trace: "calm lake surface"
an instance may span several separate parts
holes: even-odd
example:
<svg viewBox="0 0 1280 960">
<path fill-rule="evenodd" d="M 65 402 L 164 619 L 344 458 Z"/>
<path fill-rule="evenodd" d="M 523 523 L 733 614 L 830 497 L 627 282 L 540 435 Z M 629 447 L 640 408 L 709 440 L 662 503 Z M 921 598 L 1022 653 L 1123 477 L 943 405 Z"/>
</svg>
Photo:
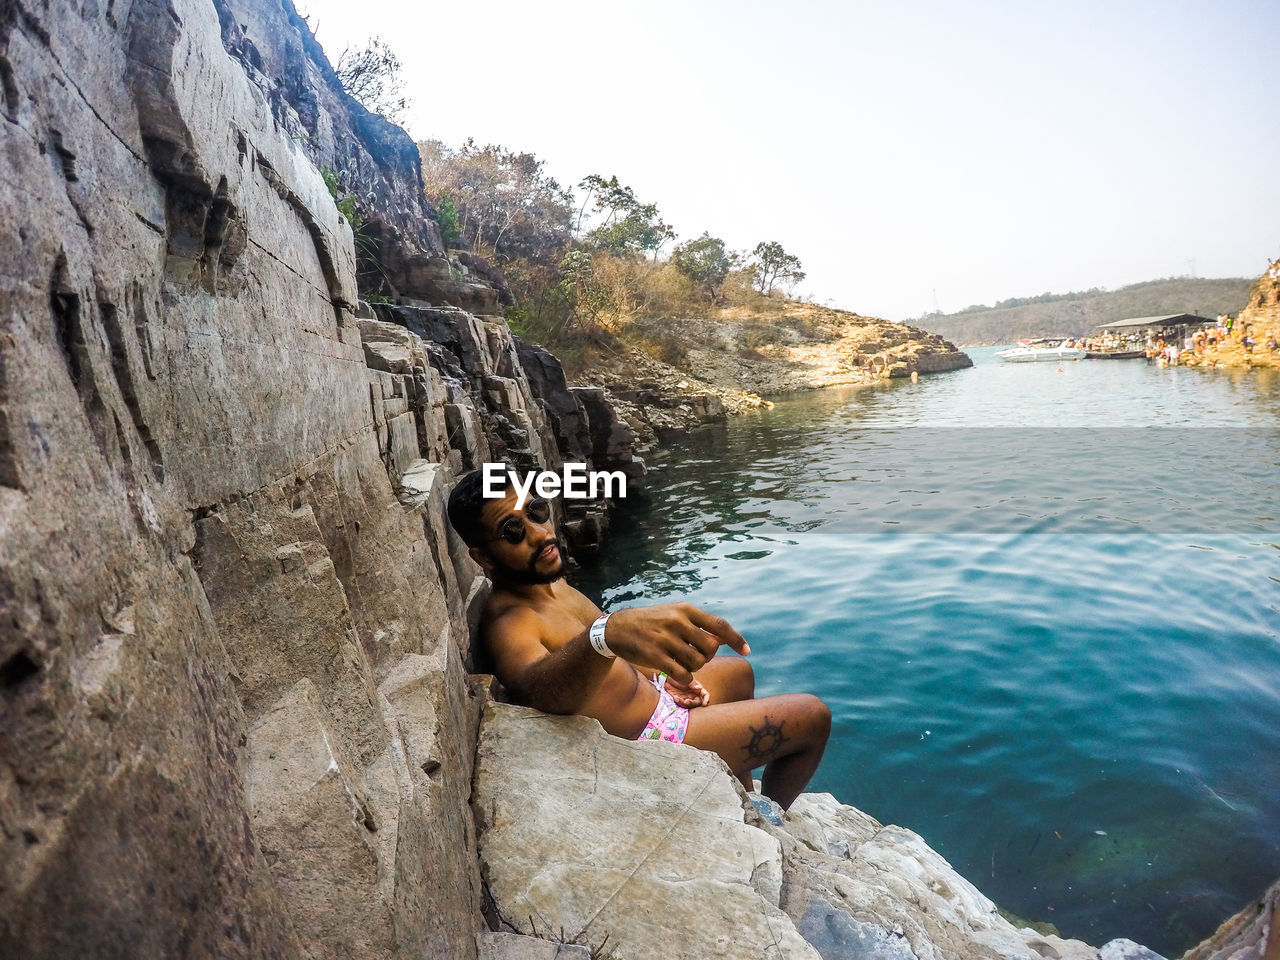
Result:
<svg viewBox="0 0 1280 960">
<path fill-rule="evenodd" d="M 574 580 L 606 608 L 686 599 L 726 616 L 751 642 L 759 695 L 809 690 L 829 703 L 836 719 L 826 756 L 811 787 L 918 833 L 1001 907 L 1096 944 L 1124 935 L 1176 958 L 1280 875 L 1280 380 L 1262 373 L 1159 369 L 1135 360 L 1001 365 L 992 348 L 972 350 L 973 369 L 861 389 L 816 391 L 670 442 L 653 461 L 647 492 L 631 498 L 601 561 Z"/>
</svg>

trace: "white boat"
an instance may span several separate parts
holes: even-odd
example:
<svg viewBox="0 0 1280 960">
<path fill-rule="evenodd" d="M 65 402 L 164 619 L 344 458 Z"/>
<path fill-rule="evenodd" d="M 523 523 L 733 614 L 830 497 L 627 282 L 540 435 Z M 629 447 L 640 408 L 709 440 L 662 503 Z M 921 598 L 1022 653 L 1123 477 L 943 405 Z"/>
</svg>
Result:
<svg viewBox="0 0 1280 960">
<path fill-rule="evenodd" d="M 1039 346 L 1033 345 L 1021 346 L 997 352 L 995 356 L 1005 362 L 1060 362 L 1086 358 L 1086 348 L 1069 346 L 1071 340 L 1064 340 L 1056 346 Z"/>
</svg>

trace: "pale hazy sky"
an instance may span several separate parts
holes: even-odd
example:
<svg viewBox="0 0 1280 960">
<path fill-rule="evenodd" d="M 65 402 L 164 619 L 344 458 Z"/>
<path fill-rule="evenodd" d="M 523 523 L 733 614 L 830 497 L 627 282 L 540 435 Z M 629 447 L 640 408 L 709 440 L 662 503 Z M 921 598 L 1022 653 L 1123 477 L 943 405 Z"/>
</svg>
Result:
<svg viewBox="0 0 1280 960">
<path fill-rule="evenodd" d="M 775 239 L 801 258 L 809 277 L 799 291 L 861 313 L 905 319 L 939 307 L 946 311 L 1014 296 L 1123 284 L 1172 275 L 1257 277 L 1280 252 L 1280 6 L 1275 0 L 1057 2 L 835 2 L 511 2 L 500 0 L 409 5 L 381 0 L 297 0 L 331 58 L 377 34 L 402 58 L 412 107 L 405 124 L 414 138 L 497 143 L 536 154 L 565 186 L 591 173 L 616 176 L 659 209 L 683 240 L 709 230 L 736 249 Z"/>
</svg>

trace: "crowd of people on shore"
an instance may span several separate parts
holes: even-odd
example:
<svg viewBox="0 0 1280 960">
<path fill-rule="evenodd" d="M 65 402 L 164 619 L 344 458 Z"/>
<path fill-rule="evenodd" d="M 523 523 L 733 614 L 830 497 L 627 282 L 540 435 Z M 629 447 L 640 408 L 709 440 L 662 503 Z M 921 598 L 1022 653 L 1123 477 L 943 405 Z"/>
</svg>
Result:
<svg viewBox="0 0 1280 960">
<path fill-rule="evenodd" d="M 1076 341 L 1070 345 L 1084 348 L 1091 353 L 1141 353 L 1158 366 L 1214 366 L 1223 363 L 1222 349 L 1237 345 L 1247 364 L 1256 358 L 1269 365 L 1280 358 L 1280 329 L 1274 321 L 1268 321 L 1265 314 L 1251 314 L 1252 320 L 1244 320 L 1239 314 L 1234 318 L 1224 313 L 1217 316 L 1215 323 L 1196 329 L 1180 326 L 1119 333 L 1104 330 L 1101 335 Z M 1269 297 L 1280 306 L 1280 258 L 1270 263 L 1263 279 L 1273 281 L 1270 292 L 1264 289 L 1252 306 L 1261 309 Z M 1237 352 L 1233 349 L 1229 352 L 1234 359 Z"/>
<path fill-rule="evenodd" d="M 1147 335 L 1146 356 L 1160 366 L 1194 366 L 1212 362 L 1206 354 L 1210 348 L 1223 346 L 1230 342 L 1238 343 L 1247 356 L 1260 354 L 1273 355 L 1280 354 L 1280 343 L 1274 333 L 1268 332 L 1264 338 L 1255 334 L 1252 323 L 1220 313 L 1214 326 L 1201 328 L 1180 339 L 1175 331 L 1163 331 Z M 1280 260 L 1270 268 L 1280 277 Z"/>
</svg>

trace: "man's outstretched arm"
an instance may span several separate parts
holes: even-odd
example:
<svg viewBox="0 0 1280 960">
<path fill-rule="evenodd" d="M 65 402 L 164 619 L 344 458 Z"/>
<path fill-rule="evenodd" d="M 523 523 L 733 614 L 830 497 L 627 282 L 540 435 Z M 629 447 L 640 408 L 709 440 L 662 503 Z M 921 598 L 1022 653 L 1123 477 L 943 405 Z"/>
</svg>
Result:
<svg viewBox="0 0 1280 960">
<path fill-rule="evenodd" d="M 500 618 L 490 627 L 489 642 L 498 678 L 519 701 L 549 713 L 568 714 L 578 711 L 605 678 L 614 661 L 596 652 L 590 644 L 589 627 L 555 651 L 548 651 L 542 642 L 540 620 L 534 612 L 516 608 Z M 724 619 L 686 603 L 624 609 L 611 615 L 606 625 L 605 642 L 615 655 L 650 670 L 664 672 L 682 682 L 691 682 L 693 671 L 701 668 L 723 643 L 743 655 L 750 653 L 746 641 Z"/>
</svg>

